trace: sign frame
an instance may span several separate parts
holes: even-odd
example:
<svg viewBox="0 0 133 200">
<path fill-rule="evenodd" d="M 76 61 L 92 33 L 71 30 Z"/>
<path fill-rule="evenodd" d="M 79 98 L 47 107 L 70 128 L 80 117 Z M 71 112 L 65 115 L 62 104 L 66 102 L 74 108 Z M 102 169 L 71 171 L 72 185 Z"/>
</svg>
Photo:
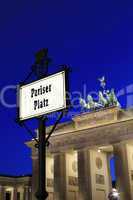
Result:
<svg viewBox="0 0 133 200">
<path fill-rule="evenodd" d="M 69 88 L 68 81 L 68 69 L 65 69 L 61 70 L 55 73 L 51 74 L 48 75 L 44 77 L 31 82 L 26 84 L 21 83 L 19 84 L 18 93 L 18 120 L 21 122 L 35 118 L 39 118 L 43 116 L 51 114 L 51 113 L 60 112 L 64 110 L 65 111 L 67 111 L 70 104 L 70 101 L 68 93 Z M 31 115 L 29 117 L 21 118 L 20 115 L 21 98 L 20 90 L 24 87 L 25 87 L 32 84 L 39 82 L 42 80 L 49 79 L 51 77 L 57 76 L 59 74 L 64 74 L 63 87 L 63 98 L 64 96 L 63 100 L 64 102 L 63 106 L 58 109 L 50 110 L 52 111 L 42 112 L 41 114 Z"/>
</svg>

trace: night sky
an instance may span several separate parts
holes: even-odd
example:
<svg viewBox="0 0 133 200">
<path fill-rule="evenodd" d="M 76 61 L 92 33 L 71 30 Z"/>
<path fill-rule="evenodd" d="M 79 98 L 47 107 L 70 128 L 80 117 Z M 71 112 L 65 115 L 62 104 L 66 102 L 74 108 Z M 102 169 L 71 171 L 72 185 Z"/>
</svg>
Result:
<svg viewBox="0 0 133 200">
<path fill-rule="evenodd" d="M 24 0 L 20 2 L 14 0 L 10 1 L 3 1 L 0 7 L 0 70 L 0 83 L 1 95 L 4 87 L 11 85 L 16 86 L 20 81 L 24 80 L 26 76 L 30 71 L 30 67 L 34 62 L 34 53 L 44 47 L 49 47 L 49 54 L 54 61 L 50 67 L 50 72 L 55 72 L 58 68 L 54 66 L 65 63 L 71 66 L 70 83 L 70 92 L 78 91 L 83 93 L 83 85 L 87 85 L 87 92 L 98 90 L 99 87 L 97 79 L 103 75 L 107 76 L 106 77 L 109 88 L 114 87 L 118 93 L 122 88 L 123 96 L 122 94 L 119 99 L 123 107 L 127 106 L 127 93 L 133 93 L 133 88 L 131 84 L 133 84 L 133 1 L 119 1 L 115 0 L 107 1 L 92 0 L 94 1 L 82 0 L 38 0 L 28 1 Z M 30 151 L 23 143 L 31 139 L 25 129 L 19 127 L 14 121 L 16 117 L 16 108 L 7 108 L 3 105 L 1 96 L 0 103 L 0 114 L 1 118 L 0 129 L 0 174 L 20 175 L 25 174 L 31 174 L 32 171 L 30 155 Z M 5 93 L 4 98 L 8 103 L 13 104 L 16 102 L 16 95 L 15 90 L 11 89 Z M 34 130 L 37 126 L 36 119 L 27 124 Z M 130 91 L 126 91 L 127 86 L 131 85 Z M 132 105 L 131 100 L 129 105 Z"/>
</svg>

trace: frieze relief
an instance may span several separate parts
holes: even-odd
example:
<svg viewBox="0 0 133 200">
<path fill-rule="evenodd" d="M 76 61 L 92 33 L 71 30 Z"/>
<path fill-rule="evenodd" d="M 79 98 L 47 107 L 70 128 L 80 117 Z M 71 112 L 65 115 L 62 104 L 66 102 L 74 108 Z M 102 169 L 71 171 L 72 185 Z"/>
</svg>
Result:
<svg viewBox="0 0 133 200">
<path fill-rule="evenodd" d="M 104 176 L 99 174 L 96 174 L 96 184 L 99 184 L 104 185 L 105 183 Z"/>
<path fill-rule="evenodd" d="M 75 171 L 75 174 L 78 170 L 78 162 L 77 161 L 73 161 L 72 164 L 72 169 L 74 173 Z"/>
<path fill-rule="evenodd" d="M 101 169 L 103 165 L 102 160 L 101 158 L 97 157 L 96 160 L 96 167 L 99 169 Z"/>
<path fill-rule="evenodd" d="M 49 187 L 53 187 L 54 186 L 54 182 L 53 179 L 47 178 L 47 186 Z"/>
<path fill-rule="evenodd" d="M 78 178 L 76 177 L 70 176 L 69 175 L 68 180 L 69 185 L 74 186 L 78 186 Z"/>
</svg>

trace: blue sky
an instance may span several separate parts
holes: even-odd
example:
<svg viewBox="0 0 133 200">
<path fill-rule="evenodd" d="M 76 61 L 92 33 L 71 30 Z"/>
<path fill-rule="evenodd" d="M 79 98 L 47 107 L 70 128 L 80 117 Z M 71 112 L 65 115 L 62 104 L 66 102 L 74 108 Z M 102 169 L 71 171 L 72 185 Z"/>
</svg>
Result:
<svg viewBox="0 0 133 200">
<path fill-rule="evenodd" d="M 84 0 L 59 0 L 55 1 L 51 0 L 45 1 L 40 0 L 28 1 L 8 1 L 3 2 L 0 6 L 0 65 L 1 69 L 0 78 L 0 86 L 1 90 L 8 85 L 17 85 L 20 81 L 24 79 L 30 70 L 30 66 L 34 61 L 34 53 L 42 47 L 49 47 L 49 54 L 53 59 L 53 63 L 49 70 L 52 72 L 56 71 L 55 65 L 64 63 L 70 65 L 72 70 L 70 77 L 70 88 L 71 92 L 78 91 L 82 93 L 84 83 L 87 87 L 87 92 L 98 90 L 98 85 L 97 78 L 103 75 L 107 78 L 109 87 L 114 87 L 118 91 L 133 83 L 133 1 L 102 1 L 96 0 L 92 1 Z M 0 171 L 1 174 L 10 174 L 15 175 L 31 173 L 31 167 L 30 150 L 23 144 L 30 139 L 30 138 L 25 130 L 17 126 L 14 122 L 16 115 L 16 110 L 12 108 L 5 108 L 0 101 L 1 121 L 0 160 L 1 158 Z M 6 101 L 13 104 L 16 100 L 16 94 L 14 90 L 10 90 L 5 94 Z M 120 102 L 124 108 L 126 104 L 126 95 L 120 97 Z M 34 129 L 38 124 L 31 122 L 29 125 Z"/>
</svg>

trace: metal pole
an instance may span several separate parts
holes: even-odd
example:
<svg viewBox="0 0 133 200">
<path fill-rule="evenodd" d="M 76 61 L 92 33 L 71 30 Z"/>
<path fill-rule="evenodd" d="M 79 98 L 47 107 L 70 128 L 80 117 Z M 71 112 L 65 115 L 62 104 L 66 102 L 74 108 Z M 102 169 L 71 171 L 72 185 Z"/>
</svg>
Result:
<svg viewBox="0 0 133 200">
<path fill-rule="evenodd" d="M 46 190 L 46 141 L 45 143 L 46 137 L 46 116 L 45 118 L 41 117 L 39 120 L 39 146 L 38 150 L 39 164 L 39 189 L 36 195 L 36 196 L 38 200 L 42 200 L 47 199 L 48 196 L 48 192 Z"/>
<path fill-rule="evenodd" d="M 46 117 L 42 116 L 41 116 L 39 120 L 39 145 L 38 149 L 39 167 L 39 187 L 38 192 L 36 196 L 37 196 L 38 200 L 43 200 L 47 199 L 48 195 L 48 193 L 46 190 Z M 50 60 L 48 57 L 48 49 L 42 49 L 36 53 L 36 60 L 35 64 L 32 69 L 34 71 L 38 78 L 41 78 L 46 76 L 48 71 L 48 65 L 50 61 Z"/>
</svg>

